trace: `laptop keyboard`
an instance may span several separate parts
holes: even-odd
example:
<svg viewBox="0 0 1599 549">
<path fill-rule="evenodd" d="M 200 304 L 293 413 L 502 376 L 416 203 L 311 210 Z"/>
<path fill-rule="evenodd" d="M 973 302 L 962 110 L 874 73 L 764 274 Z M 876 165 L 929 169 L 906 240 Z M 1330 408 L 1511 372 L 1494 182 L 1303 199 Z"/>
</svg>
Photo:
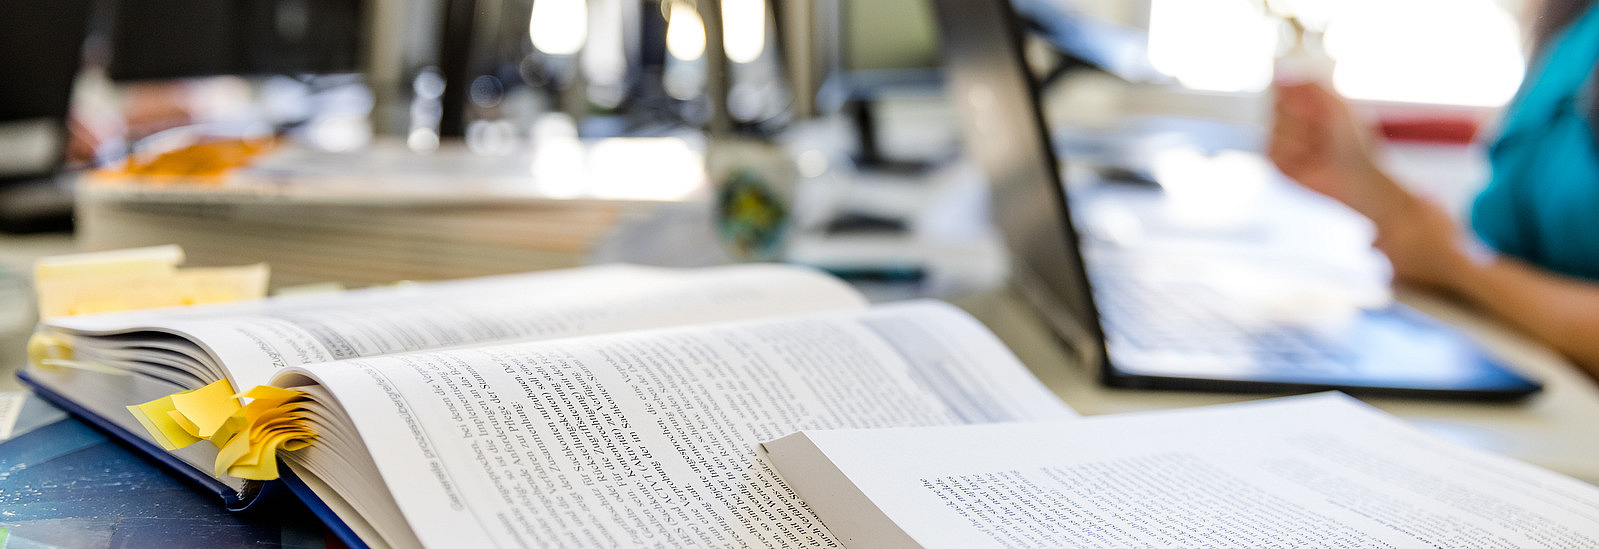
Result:
<svg viewBox="0 0 1599 549">
<path fill-rule="evenodd" d="M 1226 297 L 1202 282 L 1174 279 L 1150 280 L 1132 276 L 1096 273 L 1092 285 L 1108 344 L 1113 350 L 1119 347 L 1137 351 L 1165 351 L 1193 355 L 1253 361 L 1261 367 L 1323 370 L 1338 369 L 1353 354 L 1339 343 L 1309 329 L 1286 323 L 1258 322 L 1248 326 L 1227 312 Z"/>
</svg>

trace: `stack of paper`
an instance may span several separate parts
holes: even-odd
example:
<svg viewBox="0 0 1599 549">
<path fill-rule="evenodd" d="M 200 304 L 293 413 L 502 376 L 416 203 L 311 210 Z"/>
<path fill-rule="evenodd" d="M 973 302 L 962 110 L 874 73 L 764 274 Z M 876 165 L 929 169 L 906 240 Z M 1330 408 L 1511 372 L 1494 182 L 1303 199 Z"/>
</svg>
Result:
<svg viewBox="0 0 1599 549">
<path fill-rule="evenodd" d="M 166 244 L 181 244 L 193 265 L 222 265 L 263 262 L 273 265 L 275 287 L 329 281 L 360 284 L 408 280 L 432 280 L 557 268 L 583 264 L 590 253 L 621 221 L 647 213 L 663 203 L 683 200 L 699 191 L 703 177 L 699 154 L 689 145 L 671 138 L 546 146 L 528 154 L 486 157 L 461 149 L 447 149 L 421 156 L 396 145 L 340 155 L 293 150 L 279 151 L 255 166 L 211 183 L 185 183 L 121 177 L 87 177 L 78 194 L 79 244 L 88 251 Z"/>
<path fill-rule="evenodd" d="M 846 547 L 949 547 L 1384 547 L 1388 548 L 1599 547 L 1599 488 L 1536 467 L 1445 442 L 1346 396 L 1327 394 L 1203 408 L 1107 416 L 1064 422 L 804 431 L 762 445 L 779 472 Z"/>
</svg>

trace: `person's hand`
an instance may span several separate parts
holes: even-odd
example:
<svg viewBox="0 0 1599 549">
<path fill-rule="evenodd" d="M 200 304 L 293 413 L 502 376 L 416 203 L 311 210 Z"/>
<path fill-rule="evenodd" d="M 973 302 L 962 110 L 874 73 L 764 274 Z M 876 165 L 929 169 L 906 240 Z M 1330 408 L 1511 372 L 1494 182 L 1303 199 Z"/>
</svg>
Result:
<svg viewBox="0 0 1599 549">
<path fill-rule="evenodd" d="M 1473 265 L 1465 240 L 1453 219 L 1439 206 L 1402 188 L 1377 167 L 1362 131 L 1344 101 L 1316 83 L 1278 84 L 1274 121 L 1267 154 L 1284 174 L 1314 191 L 1338 200 L 1372 220 L 1378 232 L 1374 246 L 1386 254 L 1392 264 L 1396 282 L 1455 292 L 1462 274 Z"/>
<path fill-rule="evenodd" d="M 1408 194 L 1399 204 L 1394 205 L 1394 212 L 1386 222 L 1377 225 L 1377 236 L 1373 245 L 1387 256 L 1392 265 L 1395 282 L 1450 292 L 1459 292 L 1462 279 L 1475 264 L 1469 251 L 1469 243 L 1457 224 L 1443 208 L 1429 200 Z"/>
<path fill-rule="evenodd" d="M 1268 156 L 1284 174 L 1312 190 L 1340 201 L 1360 213 L 1376 220 L 1386 215 L 1404 193 L 1376 165 L 1363 133 L 1344 100 L 1313 82 L 1294 84 L 1277 84 L 1273 125 L 1268 146 Z"/>
</svg>

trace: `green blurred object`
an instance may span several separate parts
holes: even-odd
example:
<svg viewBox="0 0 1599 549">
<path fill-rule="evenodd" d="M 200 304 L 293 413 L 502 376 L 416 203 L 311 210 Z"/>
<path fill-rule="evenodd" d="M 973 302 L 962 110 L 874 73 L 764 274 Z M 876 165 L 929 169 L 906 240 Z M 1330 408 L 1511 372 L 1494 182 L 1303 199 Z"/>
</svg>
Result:
<svg viewBox="0 0 1599 549">
<path fill-rule="evenodd" d="M 706 168 L 716 193 L 715 215 L 717 232 L 728 254 L 737 261 L 776 261 L 782 259 L 789 234 L 793 231 L 792 205 L 794 189 L 798 175 L 793 161 L 781 146 L 758 138 L 736 137 L 713 138 L 707 151 Z"/>
</svg>

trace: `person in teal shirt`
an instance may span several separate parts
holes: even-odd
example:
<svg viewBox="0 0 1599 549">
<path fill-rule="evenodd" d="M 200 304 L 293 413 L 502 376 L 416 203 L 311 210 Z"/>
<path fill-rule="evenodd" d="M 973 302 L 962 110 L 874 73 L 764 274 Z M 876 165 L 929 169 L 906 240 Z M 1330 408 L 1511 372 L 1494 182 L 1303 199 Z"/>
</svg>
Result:
<svg viewBox="0 0 1599 549">
<path fill-rule="evenodd" d="M 1591 0 L 1547 0 L 1535 31 L 1536 49 L 1521 89 L 1506 111 L 1500 134 L 1489 149 L 1490 180 L 1473 204 L 1470 220 L 1480 243 L 1463 232 L 1444 209 L 1398 184 L 1376 165 L 1369 145 L 1343 100 L 1316 83 L 1278 84 L 1268 155 L 1283 173 L 1311 189 L 1338 200 L 1372 220 L 1378 232 L 1374 245 L 1391 259 L 1396 281 L 1448 293 L 1497 315 L 1558 350 L 1599 376 L 1599 81 L 1599 6 Z"/>
<path fill-rule="evenodd" d="M 1593 74 L 1599 55 L 1599 9 L 1592 9 L 1557 33 L 1539 53 L 1528 73 L 1525 85 L 1506 113 L 1500 136 L 1489 149 L 1492 178 L 1473 206 L 1471 221 L 1476 233 L 1494 249 L 1560 273 L 1590 279 L 1599 279 L 1599 148 L 1594 135 Z"/>
</svg>

